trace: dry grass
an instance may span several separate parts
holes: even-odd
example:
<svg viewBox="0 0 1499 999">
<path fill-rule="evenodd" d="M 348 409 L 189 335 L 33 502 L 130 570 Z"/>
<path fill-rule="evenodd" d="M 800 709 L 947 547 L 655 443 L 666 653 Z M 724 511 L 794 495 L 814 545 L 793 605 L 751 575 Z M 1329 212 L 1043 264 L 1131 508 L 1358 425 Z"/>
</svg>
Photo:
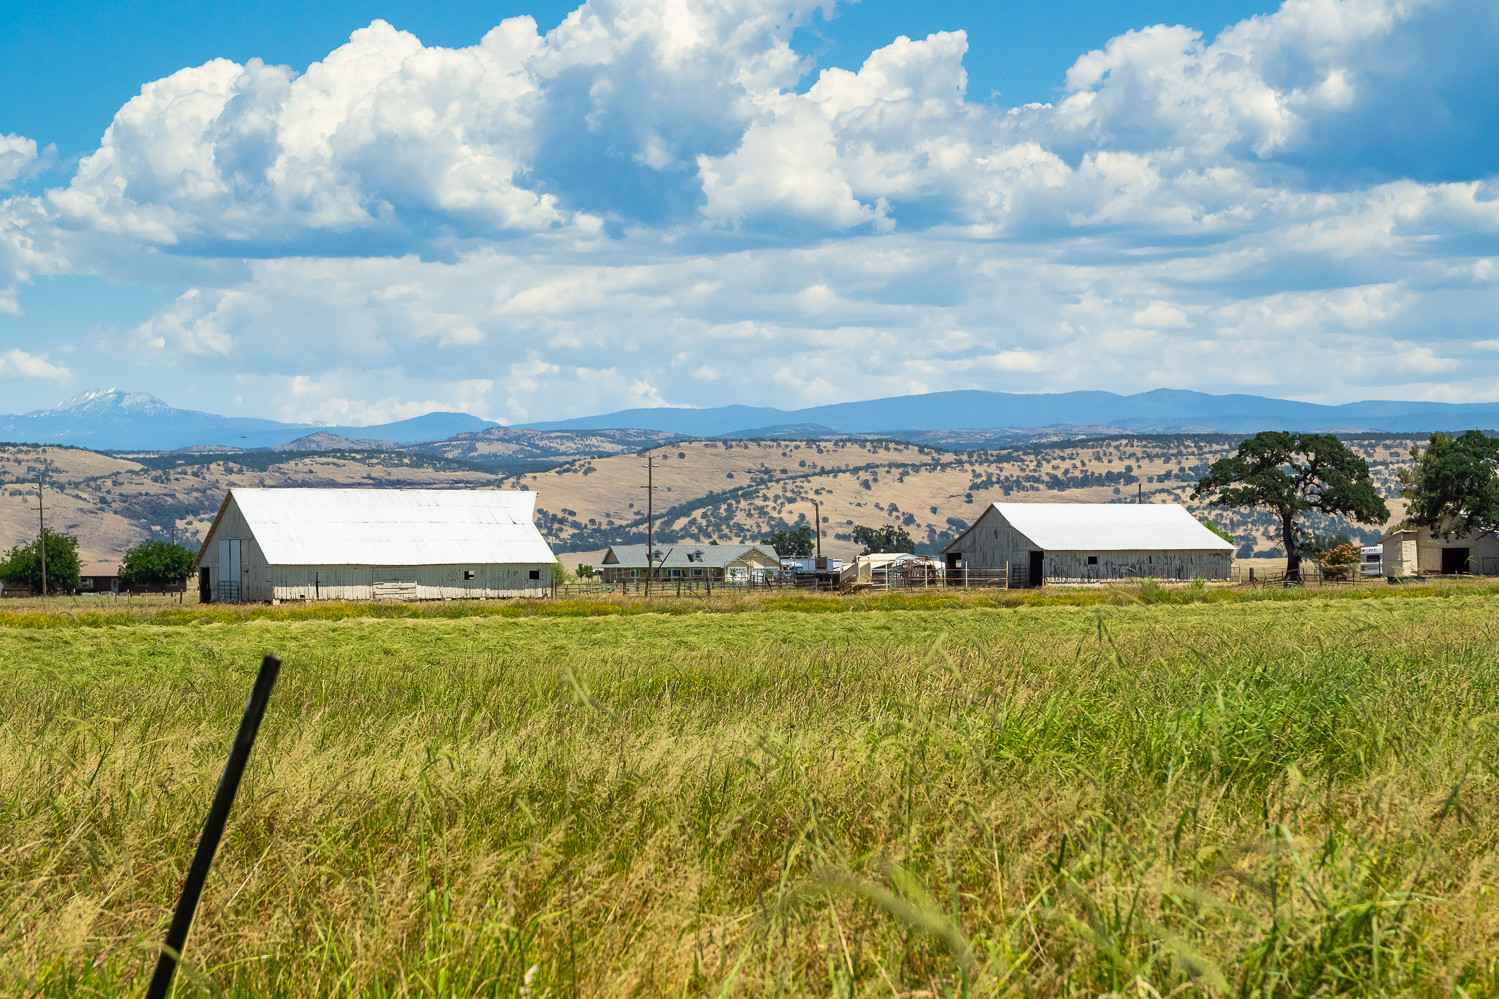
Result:
<svg viewBox="0 0 1499 999">
<path fill-rule="evenodd" d="M 0 628 L 0 912 L 0 995 L 108 995 L 142 990 L 259 656 L 274 650 L 287 662 L 187 951 L 196 975 L 179 989 L 239 995 L 1163 995 L 1494 994 L 1499 990 L 1493 783 L 1499 696 L 1491 593 L 1447 589 L 1444 599 L 1385 598 L 1067 607 L 954 607 L 811 615 L 767 600 L 734 613 L 316 620 L 251 618 L 193 627 L 142 619 L 130 627 Z"/>
</svg>

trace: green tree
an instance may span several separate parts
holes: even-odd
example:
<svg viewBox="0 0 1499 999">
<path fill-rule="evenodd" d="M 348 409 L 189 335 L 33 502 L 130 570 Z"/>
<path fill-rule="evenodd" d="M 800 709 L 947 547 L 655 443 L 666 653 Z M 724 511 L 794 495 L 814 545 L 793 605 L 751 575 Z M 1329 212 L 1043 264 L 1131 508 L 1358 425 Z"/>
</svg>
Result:
<svg viewBox="0 0 1499 999">
<path fill-rule="evenodd" d="M 160 589 L 181 584 L 195 572 L 195 553 L 185 546 L 171 542 L 158 540 L 145 542 L 128 550 L 120 562 L 120 580 L 122 588 L 145 590 Z"/>
<path fill-rule="evenodd" d="M 1412 447 L 1413 465 L 1401 471 L 1402 494 L 1408 501 L 1406 520 L 1413 526 L 1426 527 L 1440 537 L 1490 533 L 1499 529 L 1499 477 L 1495 474 L 1499 460 L 1499 441 L 1475 429 L 1458 436 L 1442 433 L 1432 434 L 1426 448 Z"/>
<path fill-rule="evenodd" d="M 577 563 L 576 575 L 579 580 L 594 578 L 596 574 L 593 566 L 585 563 Z"/>
<path fill-rule="evenodd" d="M 1388 508 L 1373 488 L 1367 463 L 1332 435 L 1266 430 L 1242 442 L 1236 455 L 1214 462 L 1192 492 L 1193 498 L 1209 497 L 1211 504 L 1224 507 L 1267 507 L 1278 519 L 1287 556 L 1287 579 L 1300 580 L 1302 541 L 1298 519 L 1311 510 L 1370 524 L 1382 524 L 1389 518 Z"/>
<path fill-rule="evenodd" d="M 1238 545 L 1237 539 L 1231 532 L 1215 523 L 1215 521 L 1209 518 L 1202 521 L 1203 525 L 1214 534 L 1231 544 Z M 1236 560 L 1237 556 L 1237 551 L 1229 553 L 1231 561 Z"/>
<path fill-rule="evenodd" d="M 46 558 L 47 592 L 64 592 L 76 590 L 80 583 L 80 564 L 77 554 L 78 538 L 46 529 L 44 533 Z M 37 541 L 9 549 L 0 560 L 0 583 L 30 586 L 34 592 L 41 592 L 42 574 L 41 547 Z"/>
<path fill-rule="evenodd" d="M 1321 563 L 1321 556 L 1337 548 L 1347 546 L 1354 546 L 1354 542 L 1351 536 L 1345 532 L 1339 532 L 1328 535 L 1320 535 L 1310 532 L 1302 534 L 1301 543 L 1303 557 L 1309 557 Z"/>
<path fill-rule="evenodd" d="M 781 529 L 762 539 L 762 543 L 773 547 L 780 557 L 807 557 L 814 554 L 814 541 L 812 528 L 805 523 L 796 527 Z"/>
<path fill-rule="evenodd" d="M 855 525 L 853 532 L 853 540 L 864 547 L 861 554 L 884 553 L 915 553 L 915 543 L 907 531 L 902 527 L 893 525 L 876 528 Z"/>
</svg>

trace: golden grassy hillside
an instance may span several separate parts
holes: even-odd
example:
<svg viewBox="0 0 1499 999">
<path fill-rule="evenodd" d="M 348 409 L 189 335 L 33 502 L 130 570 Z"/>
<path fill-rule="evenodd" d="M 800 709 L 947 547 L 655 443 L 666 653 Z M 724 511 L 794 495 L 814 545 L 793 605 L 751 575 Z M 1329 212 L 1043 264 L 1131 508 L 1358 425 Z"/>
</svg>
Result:
<svg viewBox="0 0 1499 999">
<path fill-rule="evenodd" d="M 175 529 L 189 541 L 203 536 L 229 487 L 347 485 L 523 488 L 538 492 L 538 525 L 558 551 L 581 551 L 645 539 L 645 457 L 654 458 L 657 539 L 667 542 L 753 541 L 780 527 L 812 522 L 814 499 L 822 504 L 824 550 L 839 558 L 854 555 L 853 526 L 900 524 L 924 547 L 938 546 L 966 527 L 991 500 L 1103 502 L 1130 500 L 1187 502 L 1260 550 L 1278 546 L 1267 514 L 1214 510 L 1188 502 L 1187 494 L 1210 462 L 1234 451 L 1237 436 L 1125 436 L 956 453 L 888 441 L 683 441 L 644 452 L 576 459 L 551 470 L 504 478 L 447 457 L 402 452 L 217 454 L 112 456 L 74 448 L 0 447 L 0 549 L 34 538 L 36 527 L 36 481 L 46 465 L 48 524 L 78 537 L 84 560 L 116 558 L 132 545 Z M 1369 461 L 1383 496 L 1396 496 L 1395 476 L 1415 439 L 1370 438 L 1349 443 Z M 1313 523 L 1316 530 L 1339 529 L 1337 524 Z M 589 446 L 609 443 L 589 436 Z"/>
<path fill-rule="evenodd" d="M 967 527 L 989 502 L 1123 502 L 1137 495 L 1147 502 L 1181 502 L 1231 530 L 1258 550 L 1278 546 L 1267 514 L 1219 510 L 1191 501 L 1188 494 L 1211 462 L 1233 453 L 1241 438 L 1227 435 L 1121 437 L 975 452 L 949 452 L 892 442 L 691 441 L 649 451 L 657 461 L 655 507 L 658 541 L 754 541 L 781 527 L 812 522 L 814 499 L 822 504 L 824 551 L 845 558 L 860 550 L 851 538 L 854 525 L 901 524 L 920 545 L 940 545 Z M 538 492 L 539 524 L 553 543 L 580 550 L 638 538 L 645 528 L 645 455 L 623 455 L 575 461 L 549 472 L 519 476 L 506 481 Z M 1348 443 L 1369 462 L 1377 486 L 1388 501 L 1399 493 L 1395 477 L 1415 439 L 1371 438 Z M 1313 521 L 1314 529 L 1329 531 L 1347 526 Z M 1392 513 L 1398 518 L 1401 503 L 1391 502 Z"/>
<path fill-rule="evenodd" d="M 35 539 L 37 528 L 37 477 L 46 463 L 45 515 L 49 528 L 79 537 L 82 561 L 116 559 L 134 544 L 178 530 L 178 537 L 192 543 L 206 533 L 228 489 L 235 486 L 490 486 L 496 481 L 491 474 L 424 456 L 370 452 L 359 456 L 311 454 L 260 454 L 228 460 L 206 456 L 184 457 L 170 467 L 149 467 L 138 462 L 73 448 L 4 447 L 0 449 L 0 549 Z M 247 461 L 262 463 L 262 467 L 240 463 Z"/>
</svg>

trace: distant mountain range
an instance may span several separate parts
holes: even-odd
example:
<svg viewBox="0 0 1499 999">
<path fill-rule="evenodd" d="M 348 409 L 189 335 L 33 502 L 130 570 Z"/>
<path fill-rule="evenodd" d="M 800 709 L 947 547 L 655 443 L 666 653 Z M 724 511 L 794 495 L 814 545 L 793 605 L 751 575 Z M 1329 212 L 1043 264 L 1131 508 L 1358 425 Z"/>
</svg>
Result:
<svg viewBox="0 0 1499 999">
<path fill-rule="evenodd" d="M 956 448 L 998 447 L 1027 441 L 1123 433 L 1250 433 L 1269 428 L 1352 433 L 1414 433 L 1499 427 L 1499 403 L 1462 404 L 1374 401 L 1329 406 L 1247 395 L 1219 395 L 1164 389 L 1127 396 L 1095 391 L 1046 394 L 952 391 L 787 410 L 739 405 L 701 409 L 651 408 L 508 428 L 463 413 L 434 413 L 393 423 L 364 427 L 316 426 L 176 409 L 150 395 L 112 389 L 84 393 L 54 408 L 0 417 L 0 440 L 21 443 L 69 444 L 97 450 L 140 451 L 282 448 L 305 450 L 377 449 L 449 440 L 478 432 L 503 430 L 517 456 L 539 445 L 538 431 L 564 454 L 578 451 L 559 442 L 566 433 L 592 437 L 594 431 L 640 431 L 633 435 L 609 434 L 615 446 L 637 436 L 642 447 L 665 436 L 794 439 L 823 439 L 842 436 L 882 437 Z M 454 453 L 498 442 L 464 440 Z"/>
<path fill-rule="evenodd" d="M 394 443 L 410 443 L 433 440 L 494 426 L 491 422 L 462 413 L 432 413 L 399 422 L 365 427 L 342 427 L 284 423 L 266 419 L 222 416 L 198 411 L 176 409 L 148 394 L 111 389 L 84 393 L 50 409 L 0 417 L 0 440 L 21 443 L 69 444 L 96 450 L 173 450 L 192 446 L 223 445 L 246 449 L 280 446 L 314 433 Z"/>
<path fill-rule="evenodd" d="M 1403 433 L 1499 427 L 1499 403 L 1458 404 L 1386 401 L 1368 401 L 1331 406 L 1246 395 L 1216 395 L 1187 391 L 1162 389 L 1128 396 L 1108 392 L 1086 391 L 1051 394 L 1019 394 L 969 390 L 941 392 L 789 410 L 735 405 L 704 409 L 666 408 L 637 409 L 578 419 L 530 424 L 541 429 L 593 429 L 623 427 L 671 431 L 693 436 L 760 437 L 782 436 L 782 429 L 809 425 L 821 433 L 903 436 L 912 431 L 999 429 L 1022 431 L 1069 425 L 1154 433 L 1248 433 L 1268 429 Z"/>
</svg>

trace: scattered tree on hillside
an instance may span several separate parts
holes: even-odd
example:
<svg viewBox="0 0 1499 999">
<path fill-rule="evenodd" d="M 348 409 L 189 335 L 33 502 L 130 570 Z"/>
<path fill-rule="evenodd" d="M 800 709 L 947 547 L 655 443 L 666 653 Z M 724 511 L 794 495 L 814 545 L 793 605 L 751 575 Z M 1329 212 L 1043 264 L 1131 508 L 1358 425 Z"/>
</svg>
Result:
<svg viewBox="0 0 1499 999">
<path fill-rule="evenodd" d="M 814 554 L 815 545 L 812 528 L 808 525 L 803 524 L 796 527 L 781 529 L 762 539 L 762 543 L 773 547 L 780 557 L 808 557 Z"/>
<path fill-rule="evenodd" d="M 1373 487 L 1367 463 L 1332 435 L 1266 430 L 1242 442 L 1234 456 L 1215 461 L 1193 490 L 1192 498 L 1208 497 L 1211 504 L 1226 507 L 1268 506 L 1276 515 L 1287 557 L 1287 579 L 1299 580 L 1303 546 L 1298 519 L 1309 510 L 1344 516 L 1361 523 L 1381 524 L 1389 518 L 1388 509 Z"/>
<path fill-rule="evenodd" d="M 1410 451 L 1415 464 L 1400 471 L 1399 481 L 1403 487 L 1402 494 L 1408 501 L 1406 522 L 1414 526 L 1425 526 L 1441 537 L 1490 533 L 1499 528 L 1499 478 L 1496 474 L 1496 465 L 1499 461 L 1499 439 L 1492 438 L 1477 430 L 1470 430 L 1458 436 L 1442 433 L 1432 434 L 1426 447 L 1414 446 Z"/>
<path fill-rule="evenodd" d="M 186 579 L 194 574 L 196 557 L 192 550 L 180 544 L 160 540 L 146 542 L 127 550 L 120 564 L 120 581 L 122 588 L 136 590 L 159 590 L 185 583 Z"/>
<path fill-rule="evenodd" d="M 56 533 L 47 528 L 44 532 L 45 543 L 47 592 L 51 593 L 74 591 L 80 584 L 80 566 L 77 554 L 78 539 L 70 535 Z M 42 548 L 37 541 L 9 549 L 0 560 L 0 583 L 29 586 L 35 592 L 42 592 Z"/>
<path fill-rule="evenodd" d="M 877 528 L 866 527 L 861 525 L 853 528 L 853 540 L 864 547 L 861 554 L 884 553 L 914 553 L 916 545 L 908 532 L 902 527 L 893 525 Z"/>
<path fill-rule="evenodd" d="M 1320 535 L 1313 532 L 1304 532 L 1301 540 L 1302 554 L 1320 562 L 1323 555 L 1337 548 L 1354 545 L 1354 539 L 1346 532 L 1339 532 L 1327 535 Z"/>
</svg>

